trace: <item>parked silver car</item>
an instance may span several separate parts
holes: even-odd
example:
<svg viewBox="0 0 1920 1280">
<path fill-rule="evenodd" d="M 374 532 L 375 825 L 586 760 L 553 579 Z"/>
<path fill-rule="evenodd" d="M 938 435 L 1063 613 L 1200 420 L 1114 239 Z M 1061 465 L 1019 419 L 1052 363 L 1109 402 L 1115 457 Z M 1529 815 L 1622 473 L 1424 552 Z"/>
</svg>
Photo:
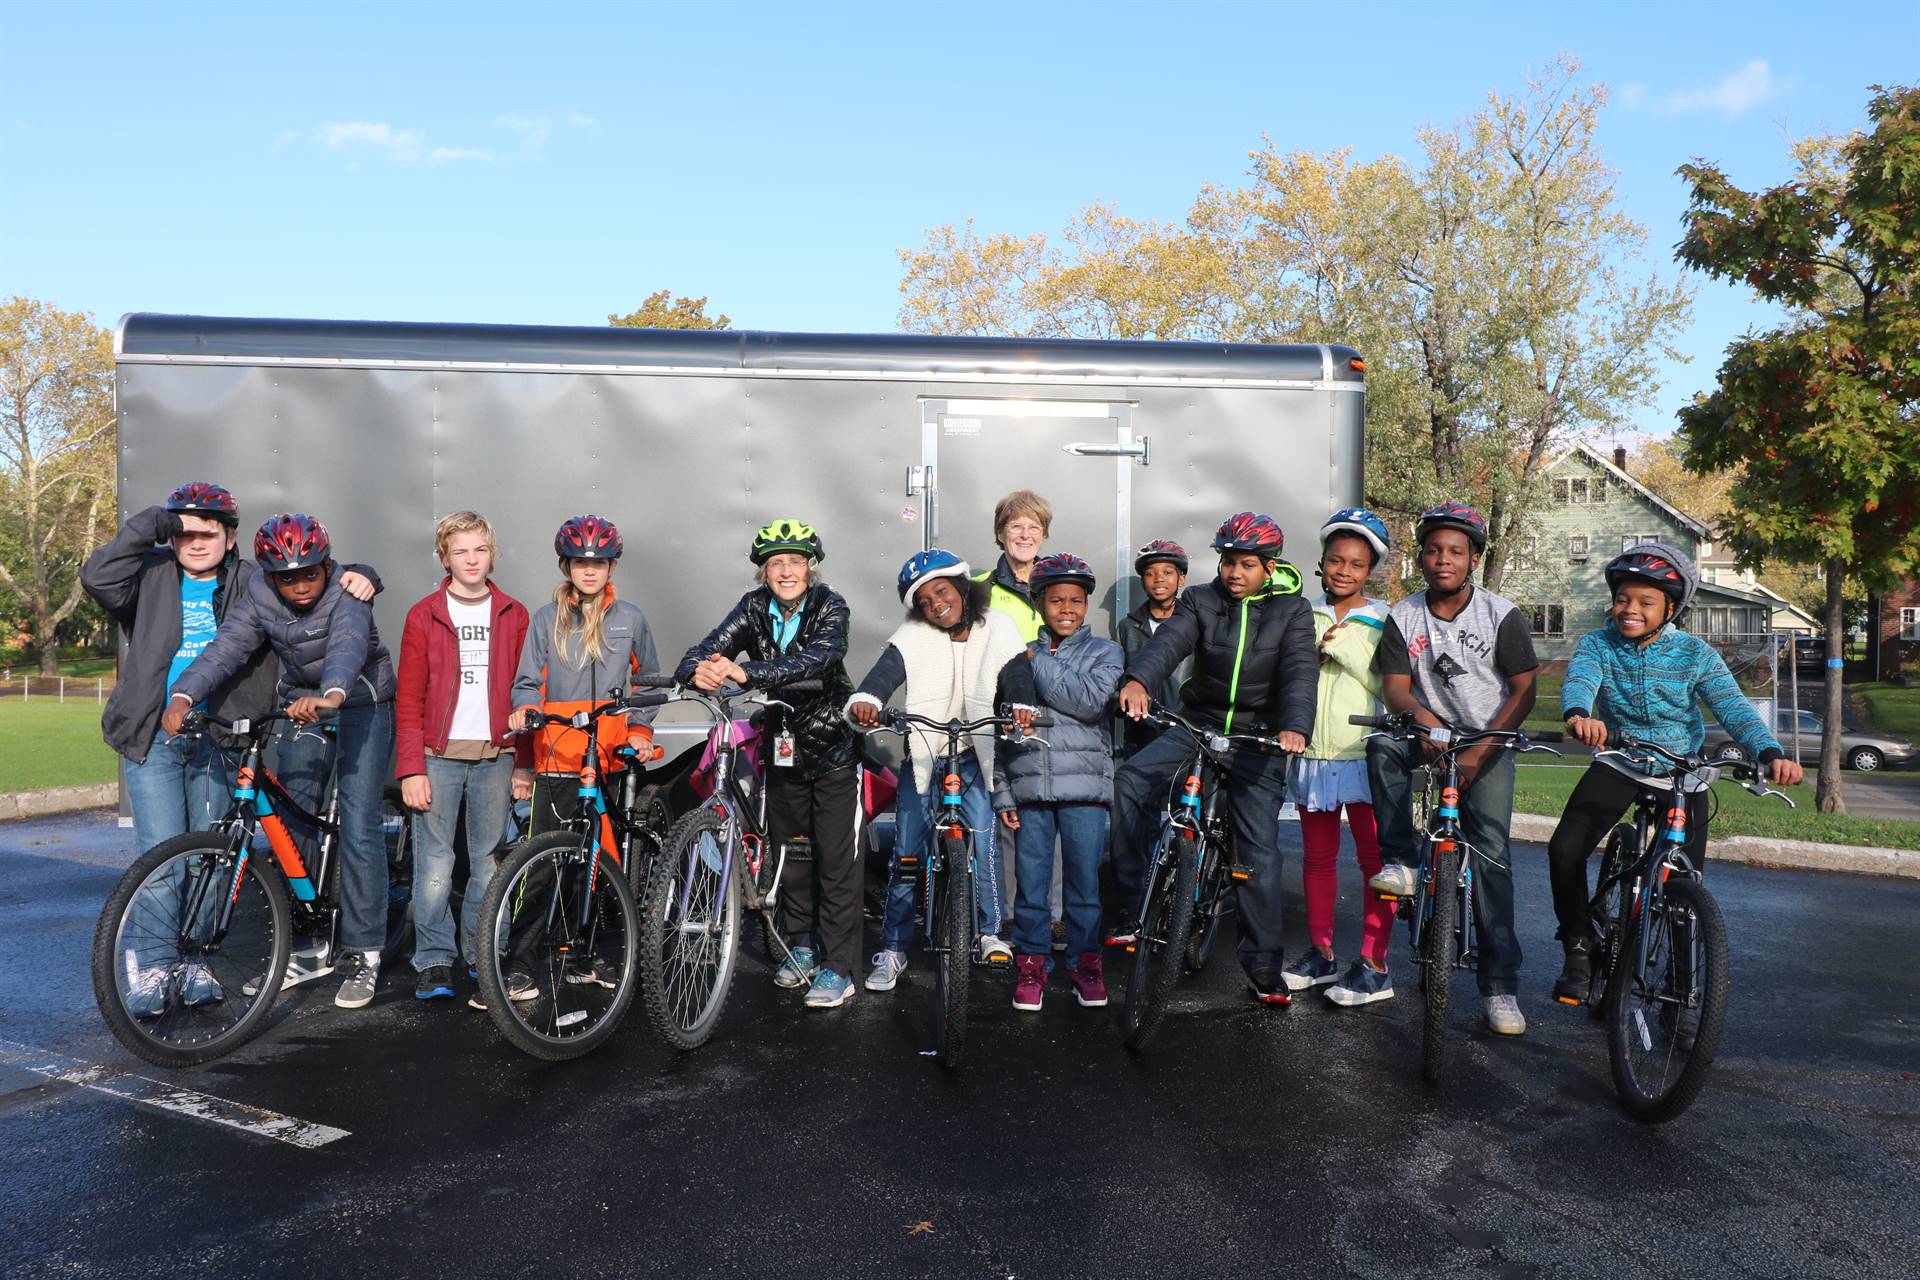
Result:
<svg viewBox="0 0 1920 1280">
<path fill-rule="evenodd" d="M 1913 743 L 1886 734 L 1843 728 L 1840 736 L 1843 767 L 1865 772 L 1911 763 L 1920 752 Z M 1818 765 L 1824 721 L 1813 713 L 1801 709 L 1799 714 L 1800 763 Z M 1776 715 L 1776 735 L 1791 754 L 1794 711 L 1782 708 Z M 1704 749 L 1709 753 L 1720 751 L 1731 742 L 1730 735 L 1716 722 L 1707 726 Z"/>
</svg>

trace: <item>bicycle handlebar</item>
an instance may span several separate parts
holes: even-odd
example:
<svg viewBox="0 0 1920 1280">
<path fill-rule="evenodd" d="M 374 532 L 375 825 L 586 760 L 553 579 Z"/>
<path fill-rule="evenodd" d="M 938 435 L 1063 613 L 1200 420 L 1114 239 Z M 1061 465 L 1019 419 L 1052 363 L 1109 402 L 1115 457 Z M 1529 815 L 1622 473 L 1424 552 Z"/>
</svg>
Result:
<svg viewBox="0 0 1920 1280">
<path fill-rule="evenodd" d="M 1428 726 L 1417 721 L 1410 711 L 1380 715 L 1349 715 L 1349 724 L 1372 729 L 1379 735 L 1415 740 L 1423 735 L 1446 752 L 1455 753 L 1483 743 L 1504 743 L 1520 753 L 1541 752 L 1558 755 L 1563 754 L 1540 743 L 1564 741 L 1564 734 L 1557 731 L 1500 730 L 1491 728 L 1459 729 L 1443 726 Z"/>
<path fill-rule="evenodd" d="M 283 710 L 254 717 L 245 717 L 229 721 L 200 710 L 190 711 L 184 720 L 180 736 L 188 736 L 205 732 L 210 726 L 243 737 L 251 737 L 263 729 L 276 723 L 325 724 L 337 720 L 340 709 L 329 707 L 316 708 L 315 718 L 313 722 L 296 721 Z"/>
<path fill-rule="evenodd" d="M 1152 709 L 1146 718 L 1165 727 L 1180 727 L 1194 737 L 1213 755 L 1224 755 L 1236 744 L 1250 745 L 1271 753 L 1287 754 L 1279 744 L 1277 736 L 1271 737 L 1253 734 L 1232 734 L 1210 729 L 1195 724 L 1177 712 L 1156 702 L 1151 704 Z"/>
<path fill-rule="evenodd" d="M 987 717 L 969 721 L 940 721 L 933 718 L 891 709 L 881 709 L 881 723 L 869 729 L 856 725 L 862 732 L 889 731 L 904 734 L 912 727 L 919 726 L 943 733 L 972 733 L 988 727 L 1008 728 L 1017 727 L 1018 721 L 1011 715 Z M 1053 727 L 1056 723 L 1054 718 L 1044 713 L 1036 713 L 1030 723 L 1033 728 Z"/>
<path fill-rule="evenodd" d="M 1710 757 L 1677 753 L 1659 744 L 1639 739 L 1629 732 L 1616 728 L 1608 732 L 1605 747 L 1594 756 L 1615 755 L 1632 763 L 1631 752 L 1646 752 L 1666 761 L 1680 771 L 1691 773 L 1707 770 L 1727 770 L 1744 789 L 1757 796 L 1775 796 L 1797 810 L 1797 805 L 1791 797 L 1771 787 L 1762 779 L 1762 764 L 1735 753 L 1731 745 L 1718 757 Z"/>
</svg>

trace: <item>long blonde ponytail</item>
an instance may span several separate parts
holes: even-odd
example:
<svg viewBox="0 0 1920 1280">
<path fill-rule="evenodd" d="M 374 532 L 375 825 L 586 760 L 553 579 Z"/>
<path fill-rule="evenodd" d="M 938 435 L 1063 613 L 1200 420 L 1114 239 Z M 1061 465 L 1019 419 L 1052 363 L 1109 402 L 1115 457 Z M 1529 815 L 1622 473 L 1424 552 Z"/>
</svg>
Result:
<svg viewBox="0 0 1920 1280">
<path fill-rule="evenodd" d="M 612 598 L 611 582 L 593 598 L 583 600 L 571 581 L 563 580 L 552 593 L 555 612 L 552 641 L 555 653 L 569 665 L 582 666 L 606 659 L 605 617 Z"/>
</svg>

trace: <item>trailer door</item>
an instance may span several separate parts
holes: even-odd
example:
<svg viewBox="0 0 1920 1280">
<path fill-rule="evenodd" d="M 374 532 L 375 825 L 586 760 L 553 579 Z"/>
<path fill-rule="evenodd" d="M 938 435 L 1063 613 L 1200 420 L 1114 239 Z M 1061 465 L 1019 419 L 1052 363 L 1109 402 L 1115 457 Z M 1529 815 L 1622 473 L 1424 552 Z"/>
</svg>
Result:
<svg viewBox="0 0 1920 1280">
<path fill-rule="evenodd" d="M 1130 511 L 1134 467 L 1148 462 L 1147 441 L 1133 434 L 1131 402 L 1022 398 L 925 399 L 921 400 L 922 452 L 919 467 L 909 469 L 908 492 L 920 495 L 923 546 L 944 546 L 964 556 L 978 570 L 992 567 L 999 553 L 993 535 L 993 506 L 1010 491 L 1028 487 L 1047 499 L 1055 512 L 1044 552 L 1073 552 L 1090 562 L 1099 582 L 1090 604 L 1088 621 L 1101 634 L 1111 634 L 1110 618 L 1130 608 L 1132 537 Z"/>
</svg>

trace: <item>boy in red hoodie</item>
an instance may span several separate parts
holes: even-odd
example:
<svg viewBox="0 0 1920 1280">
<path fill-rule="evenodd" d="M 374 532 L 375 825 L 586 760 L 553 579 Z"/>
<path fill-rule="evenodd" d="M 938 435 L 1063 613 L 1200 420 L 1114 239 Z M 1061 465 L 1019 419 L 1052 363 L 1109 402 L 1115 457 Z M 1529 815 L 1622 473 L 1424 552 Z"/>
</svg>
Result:
<svg viewBox="0 0 1920 1280">
<path fill-rule="evenodd" d="M 489 581 L 497 546 L 488 520 L 473 511 L 459 511 L 441 518 L 435 529 L 435 551 L 448 575 L 440 587 L 413 605 L 406 617 L 401 644 L 396 701 L 396 773 L 405 803 L 422 816 L 415 822 L 413 903 L 418 999 L 452 998 L 455 937 L 448 901 L 455 862 L 455 831 L 465 799 L 465 834 L 470 866 L 458 943 L 471 968 L 477 912 L 506 833 L 512 802 L 531 795 L 530 748 L 524 740 L 517 748 L 507 729 L 512 684 L 529 623 L 527 608 Z"/>
</svg>

